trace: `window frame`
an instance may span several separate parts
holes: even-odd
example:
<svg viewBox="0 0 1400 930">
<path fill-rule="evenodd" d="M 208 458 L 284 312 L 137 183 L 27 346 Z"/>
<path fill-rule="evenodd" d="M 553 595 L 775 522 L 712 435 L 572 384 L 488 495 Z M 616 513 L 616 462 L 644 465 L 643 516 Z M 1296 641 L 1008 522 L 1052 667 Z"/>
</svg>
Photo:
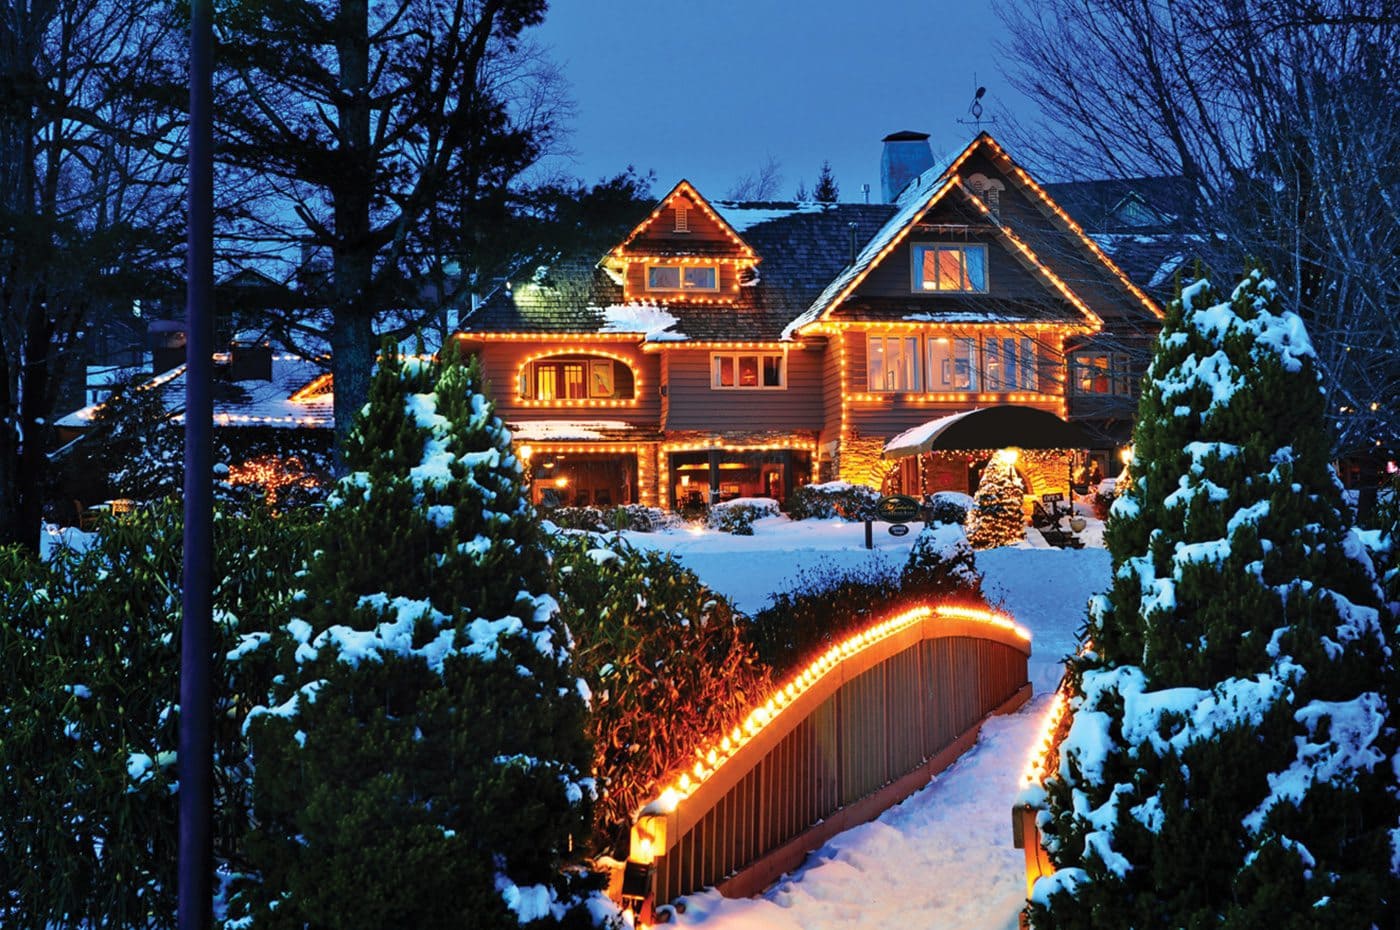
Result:
<svg viewBox="0 0 1400 930">
<path fill-rule="evenodd" d="M 988 262 L 988 249 L 985 243 L 964 243 L 927 241 L 910 243 L 910 283 L 911 291 L 916 294 L 990 294 L 990 270 Z M 930 251 L 955 251 L 963 255 L 960 265 L 961 276 L 965 283 L 971 283 L 966 255 L 975 249 L 980 254 L 983 283 L 983 287 L 965 287 L 957 289 L 927 288 L 923 286 L 923 253 Z"/>
<path fill-rule="evenodd" d="M 717 294 L 721 289 L 719 262 L 681 262 L 679 263 L 645 263 L 643 277 L 644 290 L 651 293 L 680 294 Z M 668 269 L 677 268 L 679 285 L 675 288 L 652 286 L 652 272 L 657 269 Z M 706 287 L 686 286 L 686 271 L 706 268 L 713 273 L 714 287 Z"/>
<path fill-rule="evenodd" d="M 872 393 L 895 394 L 924 393 L 928 392 L 924 369 L 925 339 L 923 335 L 903 335 L 895 333 L 876 332 L 866 332 L 866 390 Z M 871 347 L 877 339 L 882 345 L 880 352 L 883 364 L 888 357 L 884 345 L 887 341 L 892 340 L 899 344 L 901 359 L 907 349 L 907 343 L 911 340 L 915 343 L 912 354 L 914 387 L 905 387 L 901 386 L 887 387 L 884 383 L 876 384 L 873 374 L 872 362 L 876 354 Z M 889 372 L 887 363 L 884 371 Z"/>
<path fill-rule="evenodd" d="M 756 350 L 710 352 L 710 386 L 712 390 L 733 391 L 771 391 L 787 389 L 787 353 Z M 740 385 L 741 358 L 755 358 L 757 384 L 751 385 Z M 779 385 L 765 385 L 765 361 L 769 359 L 778 359 Z M 735 383 L 728 385 L 722 384 L 720 376 L 720 359 L 729 360 Z"/>
<path fill-rule="evenodd" d="M 635 373 L 633 373 L 633 393 L 631 397 L 622 396 L 619 392 L 618 366 L 625 366 L 624 362 L 614 358 L 583 355 L 576 357 L 561 357 L 557 355 L 548 355 L 525 362 L 520 368 L 517 398 L 522 401 L 545 404 L 570 405 L 585 405 L 590 401 L 636 401 Z M 611 394 L 602 394 L 595 390 L 595 372 L 601 374 L 603 365 L 609 366 L 608 374 L 612 390 Z M 581 390 L 579 396 L 568 396 L 570 371 L 582 377 L 577 383 Z M 552 384 L 552 396 L 542 396 L 541 375 Z"/>
<path fill-rule="evenodd" d="M 1140 376 L 1134 376 L 1130 368 L 1130 360 L 1127 353 L 1105 351 L 1083 350 L 1072 353 L 1069 358 L 1069 394 L 1080 397 L 1117 397 L 1133 399 L 1137 396 Z M 1081 385 L 1081 375 L 1088 376 L 1087 380 L 1097 381 L 1095 374 L 1101 370 L 1107 387 L 1103 390 L 1084 389 Z M 1101 369 L 1094 363 L 1097 359 L 1104 363 Z"/>
</svg>

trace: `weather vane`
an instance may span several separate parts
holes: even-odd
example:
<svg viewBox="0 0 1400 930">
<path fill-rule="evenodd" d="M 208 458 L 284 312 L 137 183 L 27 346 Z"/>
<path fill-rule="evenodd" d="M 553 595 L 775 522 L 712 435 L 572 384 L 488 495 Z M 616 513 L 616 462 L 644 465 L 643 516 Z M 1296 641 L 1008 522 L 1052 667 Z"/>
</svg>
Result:
<svg viewBox="0 0 1400 930">
<path fill-rule="evenodd" d="M 973 99 L 968 109 L 971 119 L 957 119 L 958 123 L 964 125 L 973 125 L 980 132 L 983 125 L 993 125 L 997 122 L 995 117 L 990 117 L 982 120 L 983 107 L 981 101 L 986 92 L 985 86 L 977 85 L 975 91 Z M 976 73 L 974 73 L 974 84 L 977 83 Z"/>
</svg>

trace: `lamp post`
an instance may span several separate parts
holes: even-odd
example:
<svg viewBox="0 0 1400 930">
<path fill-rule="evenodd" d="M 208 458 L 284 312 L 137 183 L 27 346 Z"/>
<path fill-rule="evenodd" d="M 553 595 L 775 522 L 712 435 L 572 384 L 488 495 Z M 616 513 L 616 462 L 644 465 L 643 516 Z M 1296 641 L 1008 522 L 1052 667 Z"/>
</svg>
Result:
<svg viewBox="0 0 1400 930">
<path fill-rule="evenodd" d="M 212 0 L 191 0 L 190 95 L 187 290 L 187 329 L 185 423 L 183 577 L 179 732 L 178 736 L 179 822 L 177 927 L 181 930 L 208 930 L 212 922 L 212 766 L 210 662 L 212 614 L 212 322 L 212 78 Z"/>
</svg>

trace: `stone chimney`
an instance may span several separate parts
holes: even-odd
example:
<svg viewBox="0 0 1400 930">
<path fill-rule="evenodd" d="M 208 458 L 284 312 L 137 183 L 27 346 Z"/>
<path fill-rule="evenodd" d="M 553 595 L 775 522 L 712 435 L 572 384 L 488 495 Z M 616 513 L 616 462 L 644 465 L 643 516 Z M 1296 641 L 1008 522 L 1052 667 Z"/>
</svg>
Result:
<svg viewBox="0 0 1400 930">
<path fill-rule="evenodd" d="M 884 202 L 893 203 L 904 188 L 917 176 L 934 165 L 928 134 L 910 131 L 900 131 L 884 137 L 881 164 L 881 195 Z"/>
</svg>

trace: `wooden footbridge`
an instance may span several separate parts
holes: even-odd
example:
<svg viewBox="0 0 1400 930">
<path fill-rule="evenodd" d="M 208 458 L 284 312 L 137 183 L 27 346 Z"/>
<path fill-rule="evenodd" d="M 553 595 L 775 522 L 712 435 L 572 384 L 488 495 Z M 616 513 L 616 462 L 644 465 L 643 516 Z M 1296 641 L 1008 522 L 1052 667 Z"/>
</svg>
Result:
<svg viewBox="0 0 1400 930">
<path fill-rule="evenodd" d="M 1030 635 L 1004 615 L 981 609 L 923 606 L 899 613 L 830 649 L 777 691 L 728 734 L 718 734 L 698 750 L 694 767 L 671 777 L 633 823 L 629 858 L 618 895 L 650 923 L 655 907 L 711 885 L 730 897 L 759 893 L 833 835 L 869 820 L 915 791 L 971 747 L 986 716 L 1013 711 L 1029 699 Z"/>
</svg>

